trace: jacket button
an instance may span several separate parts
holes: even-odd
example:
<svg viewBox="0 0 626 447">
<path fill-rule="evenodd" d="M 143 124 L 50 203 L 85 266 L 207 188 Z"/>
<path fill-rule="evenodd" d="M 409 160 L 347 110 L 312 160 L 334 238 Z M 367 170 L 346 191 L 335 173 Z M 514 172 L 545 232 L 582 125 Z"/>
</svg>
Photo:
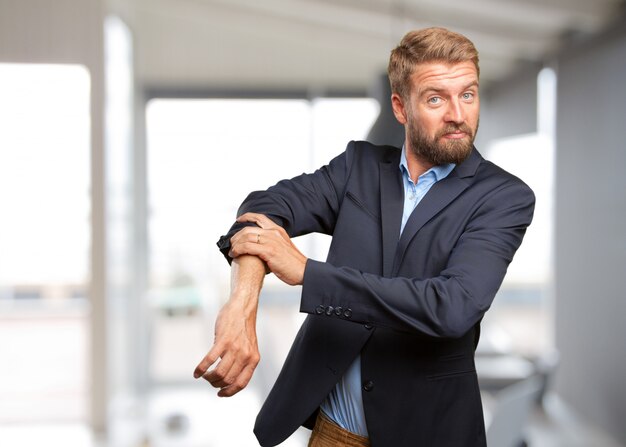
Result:
<svg viewBox="0 0 626 447">
<path fill-rule="evenodd" d="M 335 308 L 335 315 L 337 316 L 341 316 L 343 312 L 343 308 L 339 306 Z"/>
<path fill-rule="evenodd" d="M 317 306 L 316 310 L 316 314 L 320 315 L 324 313 L 325 309 L 325 306 L 324 306 L 320 304 L 320 305 Z"/>
<path fill-rule="evenodd" d="M 374 382 L 370 380 L 363 382 L 363 390 L 367 392 L 369 392 L 373 390 L 374 386 Z"/>
<path fill-rule="evenodd" d="M 332 315 L 333 311 L 334 311 L 334 307 L 332 306 L 328 306 L 326 309 L 326 315 L 328 316 Z"/>
<path fill-rule="evenodd" d="M 349 308 L 345 310 L 343 316 L 344 314 L 344 317 L 349 319 L 350 317 L 351 319 L 352 314 L 352 310 Z"/>
<path fill-rule="evenodd" d="M 371 323 L 367 323 L 364 325 L 365 329 L 369 330 L 373 329 L 373 325 Z"/>
</svg>

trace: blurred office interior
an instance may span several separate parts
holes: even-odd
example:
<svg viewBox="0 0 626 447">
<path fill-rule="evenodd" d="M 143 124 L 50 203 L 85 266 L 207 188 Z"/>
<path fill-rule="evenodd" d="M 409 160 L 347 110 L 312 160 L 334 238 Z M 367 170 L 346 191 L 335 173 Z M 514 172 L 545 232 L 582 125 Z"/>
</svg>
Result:
<svg viewBox="0 0 626 447">
<path fill-rule="evenodd" d="M 298 291 L 268 275 L 261 300 L 258 329 L 262 360 L 249 387 L 232 399 L 219 399 L 208 384 L 191 376 L 196 365 L 211 346 L 214 318 L 228 295 L 229 268 L 214 243 L 228 229 L 246 193 L 320 166 L 342 151 L 349 140 L 368 139 L 378 143 L 402 144 L 401 128 L 392 119 L 385 71 L 389 52 L 408 29 L 443 25 L 470 37 L 481 56 L 481 125 L 475 145 L 484 156 L 524 179 L 538 195 L 534 221 L 484 322 L 476 360 L 491 447 L 610 447 L 626 445 L 626 298 L 623 285 L 626 272 L 626 178 L 621 171 L 626 168 L 626 21 L 624 0 L 333 0 L 0 0 L 0 445 L 12 447 L 46 445 L 118 447 L 253 446 L 253 421 L 304 316 L 298 313 Z M 294 241 L 309 257 L 324 260 L 329 238 L 312 234 Z M 302 429 L 281 445 L 306 446 L 307 432 Z"/>
</svg>

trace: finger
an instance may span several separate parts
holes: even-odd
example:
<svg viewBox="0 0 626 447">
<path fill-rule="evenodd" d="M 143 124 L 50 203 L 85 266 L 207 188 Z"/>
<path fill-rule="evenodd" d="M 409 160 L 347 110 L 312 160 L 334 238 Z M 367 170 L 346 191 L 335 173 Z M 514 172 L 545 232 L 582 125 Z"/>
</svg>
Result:
<svg viewBox="0 0 626 447">
<path fill-rule="evenodd" d="M 229 253 L 229 256 L 236 257 L 245 254 L 250 254 L 259 256 L 263 254 L 267 254 L 270 247 L 276 245 L 276 242 L 284 243 L 284 239 L 281 237 L 279 232 L 275 230 L 264 230 L 259 228 L 255 228 L 245 232 L 242 230 L 231 238 L 231 245 Z"/>
<path fill-rule="evenodd" d="M 236 258 L 242 255 L 252 255 L 257 256 L 264 260 L 267 256 L 268 251 L 267 244 L 245 241 L 247 242 L 240 242 L 231 246 L 231 248 L 228 253 L 231 258 Z"/>
<path fill-rule="evenodd" d="M 230 240 L 231 246 L 239 243 L 244 242 L 261 243 L 263 236 L 267 237 L 271 235 L 271 232 L 258 227 L 245 227 L 233 235 Z"/>
<path fill-rule="evenodd" d="M 236 356 L 227 353 L 220 361 L 216 368 L 204 375 L 203 378 L 216 388 L 222 388 L 231 384 L 235 381 L 243 366 L 236 362 L 235 363 Z"/>
<path fill-rule="evenodd" d="M 260 227 L 264 229 L 268 229 L 273 228 L 278 226 L 275 222 L 270 219 L 265 215 L 258 213 L 247 212 L 249 213 L 245 213 L 237 218 L 237 222 L 251 222 L 255 223 Z"/>
<path fill-rule="evenodd" d="M 251 379 L 256 368 L 256 364 L 252 365 L 249 365 L 242 370 L 239 376 L 232 385 L 222 388 L 218 393 L 218 397 L 230 397 L 236 394 L 247 386 Z"/>
<path fill-rule="evenodd" d="M 251 233 L 251 229 L 252 229 L 258 232 L 260 229 L 256 227 L 246 227 L 240 230 L 231 237 L 230 242 L 231 246 L 236 244 L 247 237 Z"/>
<path fill-rule="evenodd" d="M 223 374 L 229 370 L 237 357 L 233 357 L 233 347 L 229 347 L 224 349 L 224 351 L 219 359 L 219 363 L 215 364 L 212 370 L 208 371 L 204 374 L 204 378 L 206 378 L 212 374 Z"/>
<path fill-rule="evenodd" d="M 213 364 L 219 359 L 222 352 L 222 347 L 219 345 L 215 345 L 207 354 L 203 359 L 197 366 L 194 371 L 194 378 L 198 378 L 204 375 Z"/>
<path fill-rule="evenodd" d="M 205 375 L 205 379 L 210 382 L 213 387 L 224 389 L 233 386 L 238 387 L 241 389 L 246 386 L 254 370 L 258 364 L 260 359 L 258 353 L 253 350 L 243 349 L 233 354 L 227 353 L 217 367 L 212 371 Z"/>
</svg>

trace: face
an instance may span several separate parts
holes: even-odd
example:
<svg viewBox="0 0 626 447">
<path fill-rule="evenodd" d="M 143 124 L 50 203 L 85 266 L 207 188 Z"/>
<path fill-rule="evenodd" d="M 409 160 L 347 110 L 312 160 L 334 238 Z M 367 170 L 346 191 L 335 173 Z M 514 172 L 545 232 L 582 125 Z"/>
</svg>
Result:
<svg viewBox="0 0 626 447">
<path fill-rule="evenodd" d="M 478 78 L 476 69 L 472 61 L 453 64 L 435 62 L 418 64 L 415 68 L 411 80 L 411 94 L 405 101 L 396 94 L 392 94 L 392 105 L 397 119 L 405 125 L 407 150 L 423 161 L 433 165 L 449 163 L 460 163 L 470 155 L 478 127 L 479 113 Z"/>
</svg>

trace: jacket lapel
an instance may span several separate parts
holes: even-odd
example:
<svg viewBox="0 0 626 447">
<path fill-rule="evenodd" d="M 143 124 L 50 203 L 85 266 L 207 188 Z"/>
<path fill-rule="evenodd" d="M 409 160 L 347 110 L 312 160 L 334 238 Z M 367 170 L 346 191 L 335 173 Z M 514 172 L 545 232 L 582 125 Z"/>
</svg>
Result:
<svg viewBox="0 0 626 447">
<path fill-rule="evenodd" d="M 404 194 L 398 156 L 398 160 L 389 162 L 380 162 L 380 189 L 383 251 L 383 277 L 391 277 L 393 263 L 398 244 L 398 240 L 400 236 L 400 230 L 403 207 Z"/>
<path fill-rule="evenodd" d="M 426 195 L 415 208 L 408 220 L 398 243 L 394 258 L 392 270 L 393 276 L 397 273 L 404 257 L 407 248 L 410 242 L 419 230 L 431 219 L 442 210 L 465 190 L 471 183 L 471 178 L 475 173 L 482 158 L 475 148 L 468 158 L 461 164 L 456 167 L 446 178 L 434 184 Z"/>
</svg>

